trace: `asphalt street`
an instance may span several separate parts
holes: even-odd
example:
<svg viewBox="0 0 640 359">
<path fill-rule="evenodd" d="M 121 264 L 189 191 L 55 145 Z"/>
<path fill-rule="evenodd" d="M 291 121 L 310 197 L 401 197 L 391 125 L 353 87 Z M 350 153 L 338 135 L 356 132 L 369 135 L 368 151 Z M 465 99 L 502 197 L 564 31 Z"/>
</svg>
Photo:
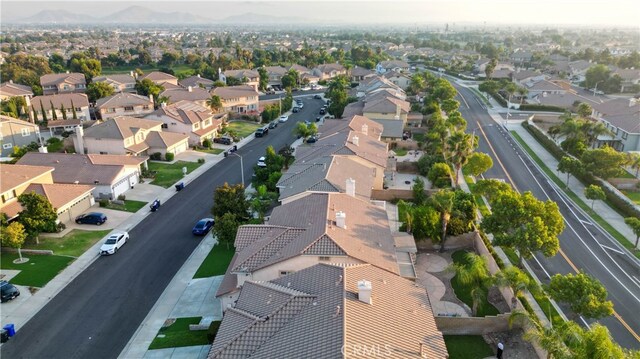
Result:
<svg viewBox="0 0 640 359">
<path fill-rule="evenodd" d="M 581 270 L 600 280 L 605 286 L 614 305 L 615 315 L 598 321 L 608 327 L 617 342 L 628 348 L 640 349 L 640 341 L 637 336 L 640 331 L 640 282 L 636 282 L 640 275 L 640 269 L 636 261 L 611 238 L 589 223 L 590 219 L 583 216 L 572 202 L 565 198 L 561 191 L 555 188 L 520 149 L 510 135 L 506 133 L 502 125 L 493 121 L 487 112 L 486 107 L 471 91 L 454 83 L 461 97 L 461 113 L 468 122 L 468 131 L 476 134 L 480 138 L 478 151 L 489 154 L 494 162 L 494 167 L 485 173 L 483 177 L 500 179 L 512 184 L 519 192 L 530 191 L 539 199 L 544 200 L 551 199 L 557 203 L 565 220 L 565 229 L 559 237 L 561 250 L 555 257 L 547 258 L 538 253 L 528 263 L 542 282 L 548 283 L 549 276 L 557 273 L 566 274 Z M 582 318 L 574 318 L 581 324 L 586 324 Z"/>
<path fill-rule="evenodd" d="M 152 213 L 130 231 L 130 240 L 116 255 L 99 258 L 77 277 L 17 332 L 16 336 L 2 346 L 0 354 L 4 358 L 116 358 L 122 350 L 176 273 L 197 246 L 202 237 L 191 236 L 191 230 L 196 221 L 204 217 L 210 217 L 214 189 L 225 183 L 241 183 L 240 158 L 232 155 L 226 158 L 190 183 L 185 188 L 163 204 L 158 212 Z M 296 122 L 315 118 L 324 101 L 311 99 L 305 100 L 303 111 L 291 115 L 288 121 L 269 131 L 269 135 L 252 141 L 236 152 L 243 157 L 245 177 L 248 182 L 258 158 L 264 154 L 267 146 L 272 145 L 276 150 L 295 141 L 292 131 Z"/>
</svg>

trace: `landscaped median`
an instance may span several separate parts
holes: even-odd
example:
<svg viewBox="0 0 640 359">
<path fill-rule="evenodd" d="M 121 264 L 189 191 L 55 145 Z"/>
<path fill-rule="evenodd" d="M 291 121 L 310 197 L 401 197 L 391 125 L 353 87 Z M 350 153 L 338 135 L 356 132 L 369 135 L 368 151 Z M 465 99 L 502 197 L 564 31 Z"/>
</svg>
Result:
<svg viewBox="0 0 640 359">
<path fill-rule="evenodd" d="M 149 162 L 148 169 L 154 176 L 151 184 L 160 186 L 166 188 L 168 188 L 184 177 L 183 171 L 183 167 L 187 167 L 187 174 L 200 167 L 203 163 L 194 162 L 178 161 L 171 164 L 167 163 L 153 162 Z"/>
</svg>

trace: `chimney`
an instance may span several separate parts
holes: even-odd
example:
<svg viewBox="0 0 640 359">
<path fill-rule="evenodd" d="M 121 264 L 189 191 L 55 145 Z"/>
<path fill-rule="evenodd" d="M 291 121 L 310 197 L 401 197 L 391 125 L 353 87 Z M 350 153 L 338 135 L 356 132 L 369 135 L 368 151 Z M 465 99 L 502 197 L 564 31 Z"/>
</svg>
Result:
<svg viewBox="0 0 640 359">
<path fill-rule="evenodd" d="M 192 86 L 188 86 L 188 92 L 192 92 L 193 90 Z"/>
<path fill-rule="evenodd" d="M 336 226 L 343 229 L 346 229 L 346 213 L 342 212 L 343 211 L 340 211 L 336 212 Z"/>
<path fill-rule="evenodd" d="M 363 124 L 362 127 L 361 132 L 366 135 L 368 134 L 368 126 L 367 124 Z"/>
<path fill-rule="evenodd" d="M 134 71 L 130 71 L 130 76 L 133 77 L 134 77 Z"/>
<path fill-rule="evenodd" d="M 150 95 L 148 96 L 150 101 L 153 103 L 154 101 L 154 99 L 152 94 L 148 94 Z"/>
<path fill-rule="evenodd" d="M 84 154 L 85 152 L 84 148 L 83 135 L 84 137 L 83 129 L 82 125 L 78 125 L 75 130 L 75 136 L 74 145 L 76 153 Z"/>
<path fill-rule="evenodd" d="M 369 304 L 372 304 L 372 297 L 371 299 L 372 291 L 372 285 L 370 281 L 365 280 L 361 280 L 357 282 L 358 292 L 358 299 L 362 302 Z"/>
<path fill-rule="evenodd" d="M 166 106 L 166 102 L 162 102 L 161 104 L 161 108 L 165 108 Z"/>
<path fill-rule="evenodd" d="M 360 145 L 359 144 L 359 140 L 358 136 L 354 135 L 353 137 L 352 135 L 352 143 L 356 146 Z"/>
<path fill-rule="evenodd" d="M 197 77 L 200 78 L 202 76 L 199 74 L 197 74 Z"/>
<path fill-rule="evenodd" d="M 354 179 L 350 178 L 346 180 L 346 194 L 350 196 L 355 197 L 355 188 L 356 182 Z"/>
</svg>

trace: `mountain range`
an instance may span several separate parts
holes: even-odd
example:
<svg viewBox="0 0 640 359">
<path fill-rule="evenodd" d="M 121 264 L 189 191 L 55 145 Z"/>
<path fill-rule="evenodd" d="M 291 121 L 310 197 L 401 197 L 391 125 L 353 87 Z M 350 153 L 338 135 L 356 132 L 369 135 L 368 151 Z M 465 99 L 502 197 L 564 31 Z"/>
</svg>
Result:
<svg viewBox="0 0 640 359">
<path fill-rule="evenodd" d="M 10 19 L 2 19 L 6 23 L 33 24 L 148 24 L 261 24 L 300 24 L 314 22 L 318 21 L 308 18 L 294 17 L 284 17 L 264 15 L 253 13 L 247 13 L 238 15 L 234 15 L 220 19 L 216 19 L 184 12 L 173 12 L 169 13 L 156 11 L 142 6 L 132 6 L 105 16 L 99 17 L 88 15 L 75 13 L 63 10 L 43 10 L 29 17 L 14 20 Z"/>
</svg>

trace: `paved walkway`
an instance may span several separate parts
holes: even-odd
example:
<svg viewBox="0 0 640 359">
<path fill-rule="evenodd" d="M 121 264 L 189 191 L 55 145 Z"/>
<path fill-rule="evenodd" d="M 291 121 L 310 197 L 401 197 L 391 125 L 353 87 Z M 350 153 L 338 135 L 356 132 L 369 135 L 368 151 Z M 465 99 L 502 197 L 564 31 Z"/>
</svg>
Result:
<svg viewBox="0 0 640 359">
<path fill-rule="evenodd" d="M 427 290 L 432 307 L 433 312 L 435 316 L 451 316 L 468 317 L 469 315 L 466 309 L 456 303 L 442 300 L 446 290 L 445 284 L 435 276 L 429 273 L 436 273 L 444 271 L 448 267 L 449 263 L 446 259 L 435 253 L 423 253 L 418 255 L 415 266 L 417 275 L 416 283 L 423 287 Z"/>
</svg>

